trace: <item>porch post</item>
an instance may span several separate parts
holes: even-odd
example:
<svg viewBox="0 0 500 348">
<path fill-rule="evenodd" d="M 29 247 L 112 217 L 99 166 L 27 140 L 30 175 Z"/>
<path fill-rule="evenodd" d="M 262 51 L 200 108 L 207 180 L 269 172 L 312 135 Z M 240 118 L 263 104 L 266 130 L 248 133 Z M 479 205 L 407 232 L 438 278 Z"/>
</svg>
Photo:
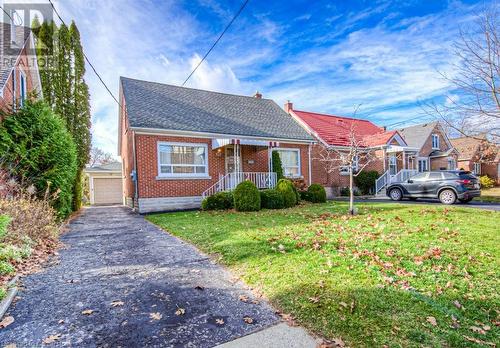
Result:
<svg viewBox="0 0 500 348">
<path fill-rule="evenodd" d="M 386 171 L 386 159 L 387 155 L 386 150 L 385 148 L 383 151 L 383 170 L 385 174 Z"/>
<path fill-rule="evenodd" d="M 405 152 L 403 149 L 402 155 L 403 163 L 403 168 L 401 169 L 406 169 L 406 159 Z"/>
<path fill-rule="evenodd" d="M 268 181 L 267 179 L 268 188 L 271 188 L 272 164 L 272 148 L 270 142 L 268 145 Z"/>
</svg>

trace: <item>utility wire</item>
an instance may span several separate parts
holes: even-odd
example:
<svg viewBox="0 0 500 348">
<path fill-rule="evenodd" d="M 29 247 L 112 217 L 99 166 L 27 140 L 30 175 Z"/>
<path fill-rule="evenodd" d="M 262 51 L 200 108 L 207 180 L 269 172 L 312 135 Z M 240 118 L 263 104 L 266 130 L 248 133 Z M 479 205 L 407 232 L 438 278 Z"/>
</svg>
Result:
<svg viewBox="0 0 500 348">
<path fill-rule="evenodd" d="M 203 57 L 186 79 L 182 84 L 182 86 L 184 86 L 199 67 L 211 52 L 226 32 L 241 13 L 246 6 L 248 4 L 249 0 L 245 0 L 230 22 L 228 24 L 220 35 Z"/>
<path fill-rule="evenodd" d="M 0 7 L 5 14 L 9 17 L 12 22 L 14 22 L 14 21 L 10 14 L 1 6 Z"/>
<path fill-rule="evenodd" d="M 122 107 L 121 106 L 118 100 L 111 91 L 93 65 L 83 50 L 83 55 L 86 61 L 92 69 L 100 81 L 111 96 L 120 107 Z M 52 1 L 53 0 L 48 0 L 54 11 L 61 22 L 66 25 L 66 24 L 56 9 Z"/>
<path fill-rule="evenodd" d="M 420 116 L 414 117 L 413 119 L 409 120 L 401 121 L 391 124 L 390 124 L 386 127 L 391 127 L 397 125 L 407 123 L 412 121 L 415 120 L 423 118 L 428 118 L 433 116 L 429 115 L 422 115 Z"/>
</svg>

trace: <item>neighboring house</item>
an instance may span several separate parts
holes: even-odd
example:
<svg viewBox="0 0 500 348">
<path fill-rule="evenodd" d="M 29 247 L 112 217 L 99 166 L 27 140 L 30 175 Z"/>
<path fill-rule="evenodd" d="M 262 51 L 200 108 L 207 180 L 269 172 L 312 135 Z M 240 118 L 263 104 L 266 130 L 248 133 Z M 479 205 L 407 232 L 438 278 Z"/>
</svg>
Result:
<svg viewBox="0 0 500 348">
<path fill-rule="evenodd" d="M 254 97 L 227 94 L 143 81 L 121 77 L 120 82 L 120 100 L 122 105 L 119 117 L 119 153 L 123 160 L 124 191 L 125 203 L 141 212 L 198 208 L 203 197 L 219 191 L 232 189 L 244 179 L 252 180 L 259 188 L 275 187 L 277 175 L 271 171 L 271 151 L 279 151 L 282 160 L 285 175 L 295 178 L 302 178 L 310 184 L 310 152 L 314 139 L 274 102 L 257 93 Z"/>
<path fill-rule="evenodd" d="M 409 147 L 397 131 L 387 131 L 367 120 L 302 111 L 293 109 L 293 103 L 287 102 L 284 109 L 310 134 L 319 141 L 313 148 L 312 182 L 323 184 L 326 188 L 334 188 L 338 189 L 349 185 L 349 168 L 332 165 L 330 163 L 339 163 L 333 157 L 331 161 L 322 161 L 327 149 L 335 149 L 337 153 L 343 150 L 348 151 L 351 143 L 350 136 L 353 132 L 355 137 L 364 148 L 372 153 L 374 159 L 365 166 L 363 170 L 376 170 L 382 175 L 387 172 L 387 179 L 400 177 L 407 174 L 404 170 L 412 168 L 410 154 L 415 153 L 416 149 Z M 378 192 L 386 186 L 385 182 L 376 188 Z M 358 163 L 355 169 L 360 167 L 365 163 Z"/>
<path fill-rule="evenodd" d="M 33 96 L 42 97 L 42 91 L 37 61 L 33 49 L 35 46 L 33 33 L 28 27 L 18 26 L 0 22 L 0 110 L 8 113 L 23 105 L 28 96 L 35 95 Z"/>
<path fill-rule="evenodd" d="M 88 178 L 88 181 L 90 204 L 94 205 L 105 204 L 124 204 L 123 194 L 122 165 L 120 162 L 114 162 L 112 163 L 92 166 L 85 169 L 85 173 Z"/>
<path fill-rule="evenodd" d="M 459 169 L 469 170 L 480 176 L 485 175 L 490 177 L 500 184 L 500 150 L 498 146 L 489 142 L 485 137 L 481 137 L 480 139 L 468 137 L 462 137 L 460 138 L 451 139 L 451 142 L 458 152 L 458 163 L 457 165 Z"/>
<path fill-rule="evenodd" d="M 398 130 L 410 148 L 416 149 L 416 152 L 411 154 L 408 160 L 408 168 L 414 169 L 420 172 L 432 170 L 453 170 L 457 169 L 457 160 L 458 154 L 451 143 L 439 122 L 432 122 L 403 128 Z"/>
</svg>

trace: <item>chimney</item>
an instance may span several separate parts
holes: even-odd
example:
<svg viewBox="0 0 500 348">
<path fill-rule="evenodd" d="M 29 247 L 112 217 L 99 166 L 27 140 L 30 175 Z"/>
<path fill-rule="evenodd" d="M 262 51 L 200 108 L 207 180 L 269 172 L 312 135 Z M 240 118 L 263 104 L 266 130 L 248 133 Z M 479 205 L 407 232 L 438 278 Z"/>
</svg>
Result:
<svg viewBox="0 0 500 348">
<path fill-rule="evenodd" d="M 288 100 L 285 104 L 284 107 L 285 112 L 289 113 L 291 113 L 289 112 L 293 110 L 293 103 Z"/>
<path fill-rule="evenodd" d="M 387 126 L 384 126 L 382 127 L 384 132 L 387 131 Z"/>
<path fill-rule="evenodd" d="M 258 91 L 257 90 L 254 96 L 254 98 L 258 99 L 262 99 L 262 94 Z"/>
</svg>

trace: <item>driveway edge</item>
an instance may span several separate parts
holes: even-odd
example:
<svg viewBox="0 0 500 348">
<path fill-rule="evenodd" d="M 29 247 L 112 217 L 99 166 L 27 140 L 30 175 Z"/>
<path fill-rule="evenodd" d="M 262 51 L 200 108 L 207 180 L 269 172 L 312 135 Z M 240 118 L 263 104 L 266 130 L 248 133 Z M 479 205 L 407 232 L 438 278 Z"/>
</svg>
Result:
<svg viewBox="0 0 500 348">
<path fill-rule="evenodd" d="M 9 289 L 6 296 L 0 303 L 0 318 L 1 320 L 9 308 L 18 291 L 17 282 L 19 280 L 19 276 L 17 275 L 8 283 L 7 288 Z"/>
</svg>

